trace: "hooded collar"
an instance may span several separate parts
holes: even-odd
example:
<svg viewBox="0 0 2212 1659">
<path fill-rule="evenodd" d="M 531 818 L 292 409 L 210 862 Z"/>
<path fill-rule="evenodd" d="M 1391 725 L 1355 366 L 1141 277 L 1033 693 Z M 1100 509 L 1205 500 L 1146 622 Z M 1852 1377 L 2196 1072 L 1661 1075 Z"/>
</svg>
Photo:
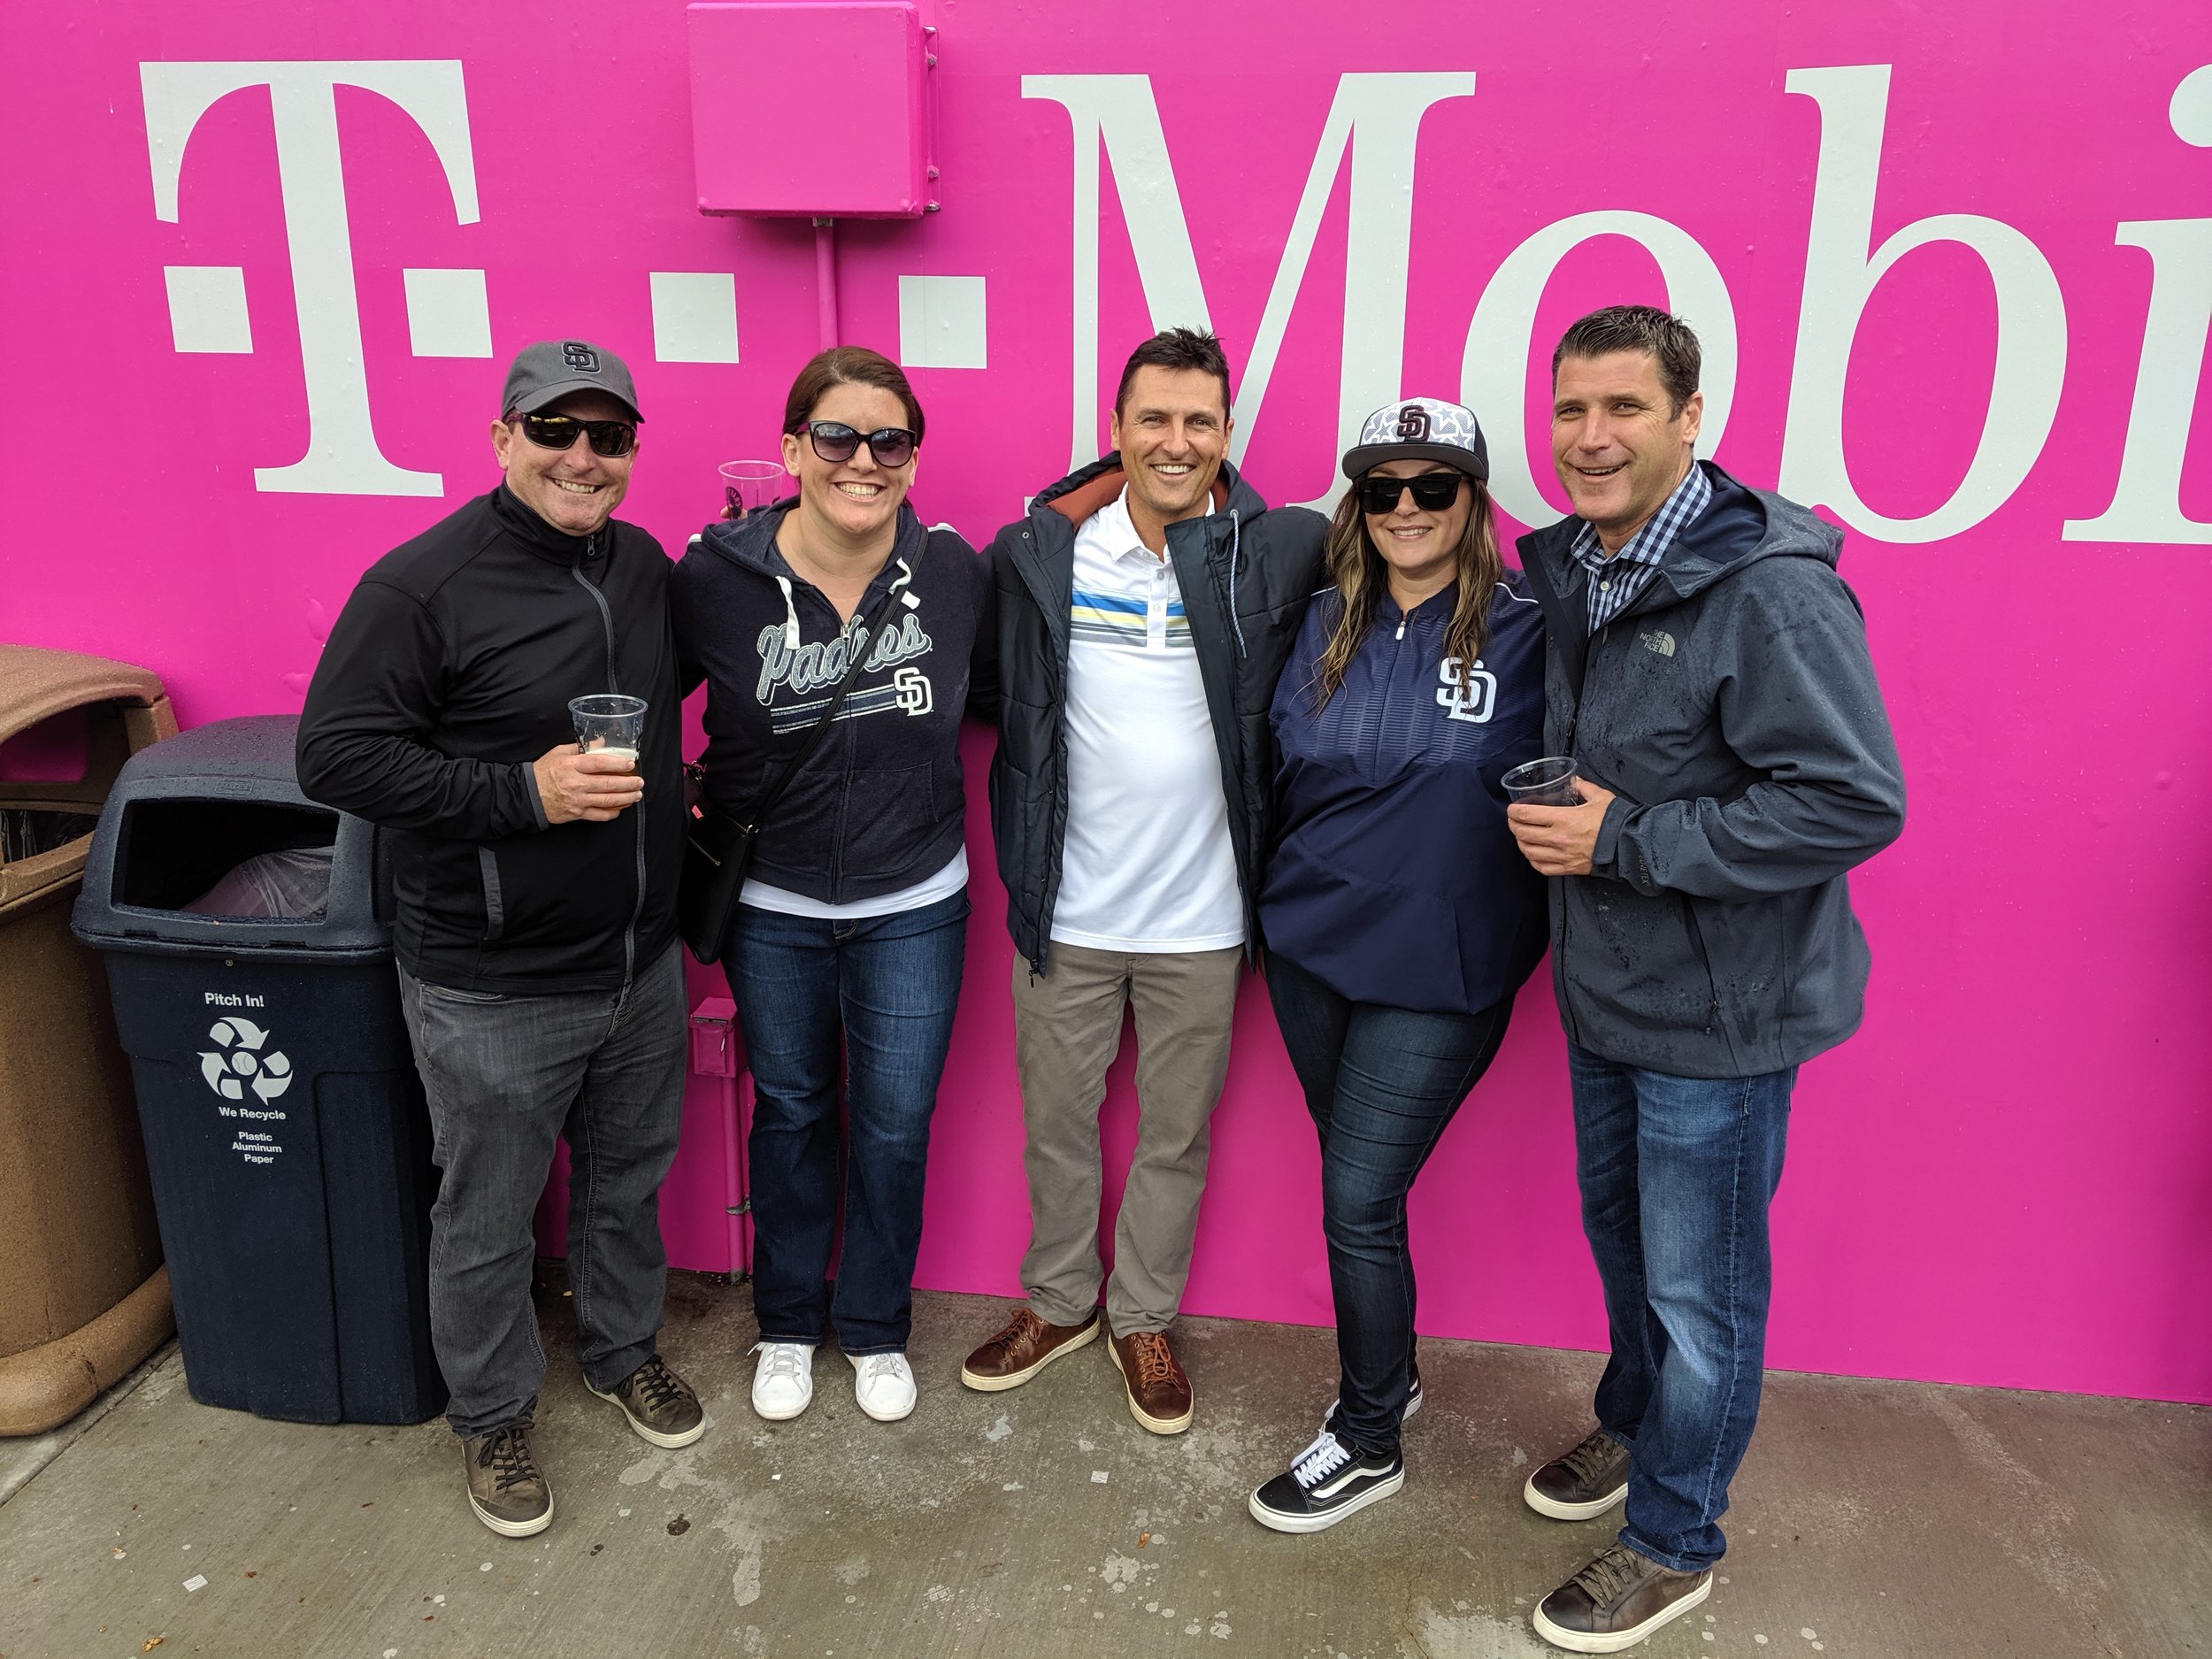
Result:
<svg viewBox="0 0 2212 1659">
<path fill-rule="evenodd" d="M 796 504 L 795 498 L 755 511 L 741 520 L 718 520 L 707 526 L 696 537 L 700 544 L 721 557 L 759 574 L 812 587 L 793 569 L 778 547 L 775 539 L 787 515 Z M 894 544 L 884 568 L 871 583 L 868 593 L 872 597 L 879 585 L 887 585 L 899 560 L 915 562 L 927 536 L 910 503 L 902 502 L 896 514 Z"/>
<path fill-rule="evenodd" d="M 1747 488 L 1711 461 L 1699 461 L 1714 495 L 1705 511 L 1681 531 L 1664 554 L 1657 574 L 1621 615 L 1624 617 L 1688 598 L 1757 561 L 1774 557 L 1812 557 L 1833 567 L 1838 565 L 1843 534 L 1801 506 L 1773 494 Z M 1578 606 L 1587 574 L 1569 551 L 1584 521 L 1571 516 L 1521 539 L 1525 557 L 1545 557 L 1553 583 L 1563 602 Z"/>
<path fill-rule="evenodd" d="M 1047 508 L 1078 527 L 1125 488 L 1126 476 L 1117 450 L 1052 485 L 1033 498 L 1031 511 Z M 1212 488 L 1209 512 L 1197 520 L 1184 520 L 1178 523 L 1199 522 L 1232 511 L 1248 523 L 1266 511 L 1266 503 L 1243 478 L 1233 464 L 1224 460 Z"/>
<path fill-rule="evenodd" d="M 829 603 L 812 584 L 795 571 L 775 542 L 785 516 L 796 506 L 795 498 L 753 511 L 741 520 L 718 520 L 707 526 L 694 541 L 713 555 L 774 582 L 784 598 L 786 641 L 795 649 L 800 637 L 795 590 L 802 588 Z M 884 593 L 896 583 L 911 580 L 927 541 L 927 534 L 910 503 L 902 501 L 897 510 L 894 542 L 889 557 L 869 583 L 856 611 L 856 617 L 869 614 Z M 910 591 L 910 602 L 918 605 L 921 601 Z"/>
</svg>

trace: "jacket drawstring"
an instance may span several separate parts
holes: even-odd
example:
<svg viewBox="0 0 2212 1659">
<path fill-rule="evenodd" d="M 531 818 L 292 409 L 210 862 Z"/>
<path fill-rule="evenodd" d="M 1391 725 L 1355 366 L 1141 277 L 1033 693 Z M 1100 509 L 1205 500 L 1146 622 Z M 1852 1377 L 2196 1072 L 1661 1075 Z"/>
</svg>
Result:
<svg viewBox="0 0 2212 1659">
<path fill-rule="evenodd" d="M 800 628 L 792 582 L 787 576 L 778 574 L 774 578 L 785 601 L 787 612 L 783 631 L 784 642 L 787 649 L 795 652 L 801 645 Z M 910 589 L 914 573 L 907 560 L 901 557 L 896 561 L 900 574 L 892 585 L 891 597 L 902 600 L 909 609 L 919 610 L 919 600 Z M 861 639 L 865 640 L 864 626 L 861 631 Z"/>
<path fill-rule="evenodd" d="M 800 647 L 800 627 L 795 608 L 793 586 L 788 578 L 780 574 L 774 577 L 787 605 L 787 617 L 783 632 L 784 643 L 787 649 L 795 652 Z"/>
<path fill-rule="evenodd" d="M 1228 595 L 1230 613 L 1240 657 L 1248 656 L 1238 614 L 1235 599 L 1236 583 L 1240 546 L 1240 519 L 1236 510 L 1231 509 L 1233 540 Z"/>
</svg>

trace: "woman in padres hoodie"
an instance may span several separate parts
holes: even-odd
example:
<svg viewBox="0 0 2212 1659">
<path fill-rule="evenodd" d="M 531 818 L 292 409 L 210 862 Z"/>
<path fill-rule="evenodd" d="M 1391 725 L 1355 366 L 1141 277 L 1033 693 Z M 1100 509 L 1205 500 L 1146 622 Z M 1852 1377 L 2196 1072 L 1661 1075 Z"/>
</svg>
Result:
<svg viewBox="0 0 2212 1659">
<path fill-rule="evenodd" d="M 672 573 L 672 608 L 686 686 L 707 679 L 705 791 L 716 807 L 743 817 L 806 740 L 857 649 L 866 655 L 834 722 L 762 825 L 723 958 L 757 1089 L 751 1136 L 758 1338 L 752 1402 L 764 1419 L 795 1417 L 812 1400 L 811 1359 L 828 1324 L 854 1367 L 856 1402 L 871 1417 L 895 1421 L 913 1410 L 916 1386 L 905 1356 L 929 1130 L 960 987 L 968 907 L 959 732 L 963 710 L 996 718 L 990 575 L 986 563 L 949 528 L 926 530 L 906 503 L 925 427 L 922 410 L 898 365 L 875 351 L 846 346 L 819 353 L 800 373 L 787 399 L 782 449 L 797 495 L 698 534 Z M 833 1301 L 826 1278 L 840 1199 L 840 1075 L 846 1106 L 842 1254 Z"/>
<path fill-rule="evenodd" d="M 1420 1404 L 1405 1206 L 1414 1179 L 1502 1042 L 1514 996 L 1545 948 L 1545 895 L 1508 831 L 1501 775 L 1540 752 L 1544 634 L 1539 607 L 1503 569 L 1491 519 L 1486 443 L 1471 411 L 1433 399 L 1413 399 L 1375 411 L 1342 464 L 1354 486 L 1335 513 L 1325 544 L 1333 588 L 1315 599 L 1276 690 L 1278 836 L 1259 901 L 1271 1000 L 1321 1141 L 1324 1224 L 1339 1337 L 1339 1389 L 1318 1438 L 1248 1500 L 1253 1517 L 1278 1532 L 1316 1532 L 1401 1488 L 1400 1425 Z"/>
</svg>

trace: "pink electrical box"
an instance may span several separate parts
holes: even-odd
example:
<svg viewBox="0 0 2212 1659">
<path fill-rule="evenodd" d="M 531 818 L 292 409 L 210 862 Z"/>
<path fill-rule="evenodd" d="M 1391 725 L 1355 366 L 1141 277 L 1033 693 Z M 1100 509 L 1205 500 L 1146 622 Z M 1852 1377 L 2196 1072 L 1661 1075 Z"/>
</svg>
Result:
<svg viewBox="0 0 2212 1659">
<path fill-rule="evenodd" d="M 687 6 L 695 179 L 699 210 L 704 213 L 803 217 L 915 218 L 935 209 L 929 101 L 933 35 L 910 0 L 726 0 Z"/>
</svg>

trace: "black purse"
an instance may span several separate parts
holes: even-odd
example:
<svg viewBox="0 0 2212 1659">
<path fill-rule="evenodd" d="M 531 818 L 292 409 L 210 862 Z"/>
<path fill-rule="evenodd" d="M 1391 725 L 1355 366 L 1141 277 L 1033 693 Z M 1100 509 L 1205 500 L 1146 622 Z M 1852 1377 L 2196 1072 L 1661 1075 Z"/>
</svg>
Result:
<svg viewBox="0 0 2212 1659">
<path fill-rule="evenodd" d="M 780 796 L 826 734 L 866 658 L 873 634 L 864 626 L 855 635 L 851 661 L 826 707 L 796 752 L 741 820 L 713 807 L 705 798 L 703 758 L 685 766 L 685 841 L 678 897 L 679 930 L 685 944 L 697 961 L 707 965 L 718 960 L 734 917 L 759 832 Z"/>
</svg>

